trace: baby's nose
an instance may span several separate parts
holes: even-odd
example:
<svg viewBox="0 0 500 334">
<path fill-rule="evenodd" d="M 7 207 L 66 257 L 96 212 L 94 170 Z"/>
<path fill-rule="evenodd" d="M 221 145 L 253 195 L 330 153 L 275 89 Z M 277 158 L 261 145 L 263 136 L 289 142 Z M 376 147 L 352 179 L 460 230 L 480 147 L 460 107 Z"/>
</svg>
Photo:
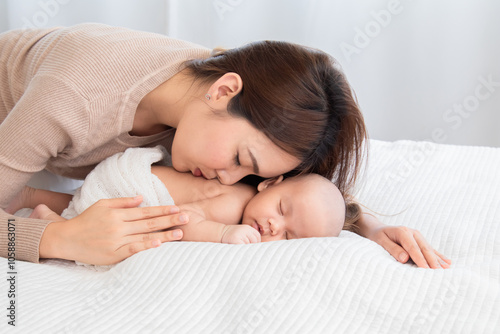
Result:
<svg viewBox="0 0 500 334">
<path fill-rule="evenodd" d="M 269 222 L 269 227 L 271 236 L 274 236 L 278 234 L 280 230 L 279 224 L 277 221 L 277 220 L 271 218 L 267 221 Z"/>
</svg>

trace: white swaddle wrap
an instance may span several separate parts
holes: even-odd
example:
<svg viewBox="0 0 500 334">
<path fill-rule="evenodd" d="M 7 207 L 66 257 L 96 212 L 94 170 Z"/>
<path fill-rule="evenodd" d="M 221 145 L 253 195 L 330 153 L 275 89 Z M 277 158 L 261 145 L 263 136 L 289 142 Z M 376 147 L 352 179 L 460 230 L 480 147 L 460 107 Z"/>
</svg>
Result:
<svg viewBox="0 0 500 334">
<path fill-rule="evenodd" d="M 173 205 L 174 202 L 167 189 L 160 179 L 151 173 L 151 165 L 156 162 L 165 161 L 169 156 L 165 149 L 161 146 L 157 146 L 152 148 L 129 148 L 124 152 L 116 154 L 99 163 L 93 171 L 89 173 L 81 187 L 77 189 L 74 196 L 67 209 L 63 211 L 62 216 L 67 219 L 72 218 L 80 214 L 98 200 L 123 197 L 133 197 L 137 195 L 143 195 L 143 201 L 140 206 L 150 206 Z"/>
</svg>

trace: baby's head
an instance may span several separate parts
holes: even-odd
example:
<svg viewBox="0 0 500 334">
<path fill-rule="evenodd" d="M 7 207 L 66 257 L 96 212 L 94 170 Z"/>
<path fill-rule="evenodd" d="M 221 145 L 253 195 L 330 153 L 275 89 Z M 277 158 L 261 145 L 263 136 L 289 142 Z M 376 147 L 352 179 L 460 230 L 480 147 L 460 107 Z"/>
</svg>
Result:
<svg viewBox="0 0 500 334">
<path fill-rule="evenodd" d="M 344 225 L 345 217 L 345 204 L 343 196 L 333 182 L 317 174 L 307 174 L 283 180 L 283 176 L 265 180 L 258 185 L 258 192 L 248 203 L 243 213 L 242 224 L 250 225 L 260 232 L 262 242 L 286 239 L 292 239 L 312 237 L 329 237 L 338 236 Z"/>
</svg>

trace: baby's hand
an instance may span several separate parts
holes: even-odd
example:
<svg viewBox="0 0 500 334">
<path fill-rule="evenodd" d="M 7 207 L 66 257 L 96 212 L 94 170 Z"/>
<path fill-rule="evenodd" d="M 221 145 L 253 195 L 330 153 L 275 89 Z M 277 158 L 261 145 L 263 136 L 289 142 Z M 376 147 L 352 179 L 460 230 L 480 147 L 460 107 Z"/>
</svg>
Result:
<svg viewBox="0 0 500 334">
<path fill-rule="evenodd" d="M 222 243 L 235 244 L 241 244 L 256 243 L 261 242 L 261 236 L 259 232 L 251 226 L 247 225 L 227 225 L 224 227 L 223 234 L 221 240 Z"/>
</svg>

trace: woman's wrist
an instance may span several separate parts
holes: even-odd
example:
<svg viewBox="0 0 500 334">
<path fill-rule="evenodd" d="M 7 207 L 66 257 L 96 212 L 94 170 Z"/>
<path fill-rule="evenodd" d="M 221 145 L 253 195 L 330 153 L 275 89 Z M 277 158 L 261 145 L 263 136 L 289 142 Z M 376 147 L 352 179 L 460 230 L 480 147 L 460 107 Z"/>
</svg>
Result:
<svg viewBox="0 0 500 334">
<path fill-rule="evenodd" d="M 52 222 L 48 224 L 41 238 L 39 246 L 39 258 L 52 258 L 65 259 L 70 260 L 69 254 L 64 252 L 64 243 L 67 239 L 63 236 L 68 225 L 66 221 L 61 222 Z"/>
<path fill-rule="evenodd" d="M 378 228 L 385 225 L 377 219 L 374 215 L 367 213 L 363 212 L 361 217 L 358 222 L 359 230 L 359 235 L 360 235 L 366 238 L 369 238 L 373 231 Z"/>
</svg>

